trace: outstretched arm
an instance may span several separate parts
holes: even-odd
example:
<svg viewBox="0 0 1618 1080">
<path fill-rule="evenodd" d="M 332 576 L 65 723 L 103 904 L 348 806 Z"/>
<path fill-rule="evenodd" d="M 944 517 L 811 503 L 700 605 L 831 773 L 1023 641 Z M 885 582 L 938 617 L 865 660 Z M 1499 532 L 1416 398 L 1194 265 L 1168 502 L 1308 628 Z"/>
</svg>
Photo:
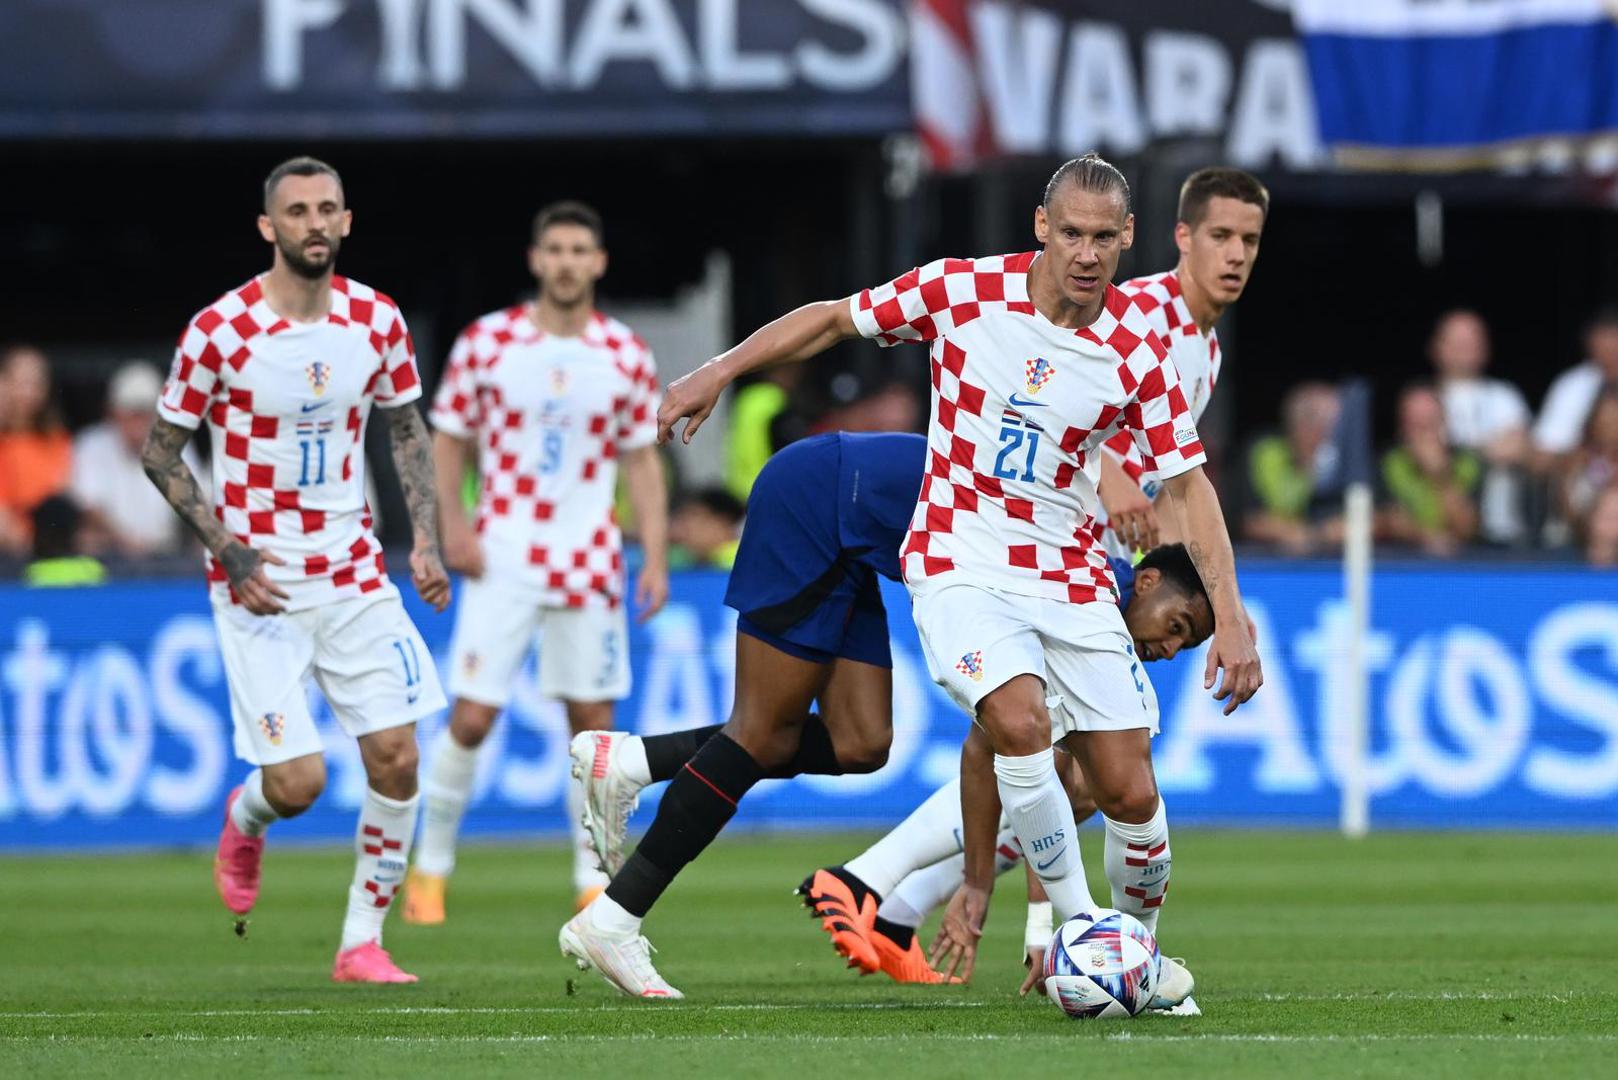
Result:
<svg viewBox="0 0 1618 1080">
<path fill-rule="evenodd" d="M 257 615 L 271 615 L 285 610 L 279 601 L 288 594 L 269 580 L 263 569 L 264 562 L 285 566 L 284 561 L 272 553 L 256 551 L 232 536 L 219 521 L 191 471 L 182 459 L 182 453 L 192 434 L 192 430 L 157 417 L 140 452 L 144 471 L 182 520 L 216 558 L 225 571 L 238 598 L 249 611 Z"/>
<path fill-rule="evenodd" d="M 688 443 L 710 414 L 723 390 L 739 376 L 764 367 L 809 359 L 841 341 L 857 336 L 848 298 L 807 304 L 763 326 L 738 345 L 669 385 L 658 413 L 658 443 L 665 443 L 672 437 L 674 425 L 682 418 L 690 418 L 682 433 L 682 441 Z"/>
<path fill-rule="evenodd" d="M 1200 465 L 1166 480 L 1164 486 L 1175 503 L 1185 528 L 1186 546 L 1210 599 L 1215 619 L 1215 630 L 1205 673 L 1205 688 L 1212 688 L 1219 668 L 1224 668 L 1224 679 L 1215 694 L 1216 700 L 1228 700 L 1224 711 L 1227 715 L 1254 695 L 1264 680 L 1249 621 L 1237 587 L 1233 551 L 1216 491 Z"/>
<path fill-rule="evenodd" d="M 413 582 L 420 597 L 437 611 L 443 611 L 451 599 L 449 580 L 443 566 L 438 539 L 438 505 L 434 487 L 434 466 L 427 427 L 414 405 L 405 404 L 388 411 L 392 457 L 401 481 L 413 530 L 413 548 L 410 558 Z"/>
</svg>

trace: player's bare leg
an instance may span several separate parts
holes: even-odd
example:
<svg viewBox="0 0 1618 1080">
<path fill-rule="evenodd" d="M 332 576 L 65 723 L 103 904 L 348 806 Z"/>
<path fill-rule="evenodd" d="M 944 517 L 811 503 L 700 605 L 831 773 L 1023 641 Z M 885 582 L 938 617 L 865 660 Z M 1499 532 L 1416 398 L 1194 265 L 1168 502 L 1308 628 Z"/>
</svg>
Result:
<svg viewBox="0 0 1618 1080">
<path fill-rule="evenodd" d="M 305 811 L 321 795 L 326 779 L 323 757 L 315 753 L 257 769 L 227 797 L 225 817 L 214 863 L 214 882 L 226 907 L 235 917 L 235 933 L 245 937 L 250 912 L 255 904 L 259 890 L 265 830 L 276 820 L 294 817 Z"/>
<path fill-rule="evenodd" d="M 333 981 L 376 983 L 414 983 L 418 978 L 399 969 L 382 946 L 382 926 L 395 894 L 403 882 L 417 822 L 419 800 L 417 776 L 418 756 L 414 723 L 361 735 L 358 743 L 368 782 L 355 837 L 356 863 L 339 950 L 334 963 Z"/>
<path fill-rule="evenodd" d="M 446 919 L 445 896 L 448 876 L 453 872 L 459 829 L 474 788 L 480 747 L 491 732 L 501 710 L 496 706 L 459 697 L 453 704 L 449 722 L 435 740 L 422 784 L 424 808 L 421 840 L 406 884 L 401 917 L 413 925 L 439 925 Z"/>
<path fill-rule="evenodd" d="M 642 919 L 680 871 L 707 847 L 730 819 L 748 790 L 773 770 L 787 767 L 798 751 L 810 706 L 826 687 L 830 666 L 791 656 L 747 634 L 738 634 L 735 701 L 731 717 L 722 731 L 711 736 L 671 780 L 650 829 L 602 894 L 561 929 L 559 947 L 583 968 L 594 967 L 618 990 L 634 996 L 665 999 L 682 996 L 653 969 L 641 930 Z"/>
<path fill-rule="evenodd" d="M 569 783 L 566 787 L 566 808 L 573 855 L 573 879 L 575 895 L 575 911 L 581 910 L 599 895 L 609 880 L 602 868 L 586 822 L 586 804 L 583 787 Z M 575 739 L 584 734 L 610 731 L 614 722 L 615 703 L 611 701 L 583 701 L 569 700 L 564 702 L 571 735 Z"/>
<path fill-rule="evenodd" d="M 1159 912 L 1168 888 L 1172 859 L 1165 808 L 1157 787 L 1151 761 L 1150 734 L 1146 729 L 1070 732 L 1065 741 L 1078 760 L 1105 825 L 1105 868 L 1111 888 L 1112 907 L 1131 914 L 1155 934 Z M 1156 1007 L 1175 1007 L 1188 997 L 1195 982 L 1182 964 L 1165 956 Z"/>
<path fill-rule="evenodd" d="M 580 784 L 592 843 L 606 873 L 614 875 L 622 864 L 628 818 L 638 805 L 640 792 L 649 784 L 671 780 L 709 738 L 723 730 L 723 724 L 647 736 L 614 731 L 587 733 L 575 737 L 571 747 L 572 775 Z M 775 779 L 801 775 L 838 775 L 868 773 L 884 766 L 891 743 L 891 675 L 887 669 L 842 658 L 835 662 L 829 686 L 820 699 L 820 711 L 806 717 L 793 757 L 767 774 Z"/>
</svg>

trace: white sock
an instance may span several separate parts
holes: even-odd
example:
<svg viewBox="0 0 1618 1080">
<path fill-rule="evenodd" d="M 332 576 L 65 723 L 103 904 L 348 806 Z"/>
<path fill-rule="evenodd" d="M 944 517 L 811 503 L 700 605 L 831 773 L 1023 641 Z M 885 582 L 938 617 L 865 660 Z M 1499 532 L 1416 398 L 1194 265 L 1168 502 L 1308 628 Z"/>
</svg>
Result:
<svg viewBox="0 0 1618 1080">
<path fill-rule="evenodd" d="M 865 851 L 845 864 L 846 869 L 884 899 L 909 874 L 925 868 L 962 850 L 961 828 L 962 822 L 960 781 L 958 776 L 934 792 L 902 822 Z"/>
<path fill-rule="evenodd" d="M 262 782 L 262 770 L 256 768 L 243 783 L 241 793 L 231 806 L 230 817 L 236 829 L 247 837 L 261 837 L 269 825 L 281 817 L 268 802 L 263 793 Z"/>
<path fill-rule="evenodd" d="M 1105 869 L 1111 888 L 1113 907 L 1134 916 L 1154 934 L 1169 880 L 1172 860 L 1164 802 L 1160 798 L 1156 811 L 1149 821 L 1137 824 L 1124 823 L 1105 818 Z"/>
<path fill-rule="evenodd" d="M 1065 918 L 1096 907 L 1085 880 L 1084 869 L 1080 859 L 1077 830 L 1069 798 L 1055 770 L 1052 750 L 1047 748 L 1037 754 L 1013 757 L 995 754 L 994 765 L 1001 801 L 1025 856 L 1044 885 L 1058 914 Z"/>
<path fill-rule="evenodd" d="M 582 784 L 570 780 L 566 785 L 566 803 L 573 849 L 573 880 L 576 893 L 582 893 L 589 889 L 603 887 L 611 880 L 598 868 L 596 855 L 591 844 L 589 834 L 582 823 L 584 797 Z"/>
<path fill-rule="evenodd" d="M 589 920 L 594 928 L 612 936 L 622 936 L 640 933 L 642 919 L 633 915 L 603 892 L 587 909 Z"/>
<path fill-rule="evenodd" d="M 419 794 L 403 801 L 391 799 L 367 788 L 361 810 L 355 839 L 356 868 L 343 927 L 341 949 L 345 951 L 370 941 L 381 942 L 383 924 L 397 890 L 404 879 L 421 800 Z"/>
<path fill-rule="evenodd" d="M 963 882 L 965 855 L 958 853 L 907 875 L 882 902 L 878 914 L 888 921 L 913 928 L 919 927 L 934 910 L 948 902 Z M 1020 862 L 1021 852 L 1014 833 L 1006 829 L 998 836 L 995 860 L 995 875 L 999 876 Z"/>
<path fill-rule="evenodd" d="M 619 741 L 617 753 L 618 765 L 629 779 L 643 787 L 652 783 L 649 765 L 641 736 L 631 735 Z"/>
<path fill-rule="evenodd" d="M 426 874 L 447 876 L 453 872 L 459 827 L 471 798 L 475 780 L 479 748 L 461 746 L 447 725 L 436 737 L 422 784 L 424 809 L 420 841 L 416 856 L 416 868 Z"/>
</svg>

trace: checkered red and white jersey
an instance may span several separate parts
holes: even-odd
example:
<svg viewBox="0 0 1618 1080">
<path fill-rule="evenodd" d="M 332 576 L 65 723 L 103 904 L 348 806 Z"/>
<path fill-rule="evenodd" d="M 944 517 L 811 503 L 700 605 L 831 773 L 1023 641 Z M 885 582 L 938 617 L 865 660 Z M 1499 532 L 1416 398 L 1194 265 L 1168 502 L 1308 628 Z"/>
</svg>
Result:
<svg viewBox="0 0 1618 1080">
<path fill-rule="evenodd" d="M 1099 445 L 1117 431 L 1127 431 L 1147 462 L 1163 476 L 1174 476 L 1203 462 L 1204 455 L 1173 365 L 1143 312 L 1122 291 L 1109 287 L 1098 320 L 1079 331 L 1057 327 L 1038 313 L 1027 292 L 1027 274 L 1038 252 L 936 261 L 849 299 L 858 332 L 887 346 L 906 341 L 930 342 L 932 383 L 929 465 L 901 557 L 907 583 L 959 571 L 975 582 L 1008 591 L 1081 603 L 1116 600 L 1116 584 L 1099 541 Z"/>
<path fill-rule="evenodd" d="M 157 412 L 165 421 L 191 429 L 207 421 L 212 439 L 212 485 L 216 516 L 241 542 L 283 558 L 288 565 L 264 564 L 266 575 L 288 593 L 288 611 L 391 588 L 364 494 L 364 429 L 373 403 L 388 408 L 404 406 L 422 395 L 412 342 L 399 310 L 390 298 L 355 280 L 332 278 L 330 315 L 313 323 L 288 321 L 270 309 L 258 278 L 225 295 L 194 316 L 180 340 Z M 221 598 L 228 592 L 228 578 L 211 556 L 207 576 Z"/>
<path fill-rule="evenodd" d="M 1190 312 L 1183 295 L 1177 272 L 1167 272 L 1135 278 L 1120 284 L 1120 289 L 1135 300 L 1166 345 L 1177 372 L 1193 419 L 1199 423 L 1210 401 L 1220 373 L 1222 356 L 1216 330 L 1202 332 Z M 1160 478 L 1147 473 L 1140 455 L 1127 435 L 1121 432 L 1107 443 L 1107 448 L 1119 458 L 1126 473 L 1154 499 L 1160 488 Z"/>
<path fill-rule="evenodd" d="M 544 606 L 573 607 L 620 604 L 623 596 L 622 542 L 614 511 L 618 456 L 655 443 L 659 388 L 653 357 L 645 343 L 622 323 L 596 312 L 580 337 L 566 338 L 542 332 L 521 306 L 487 314 L 469 326 L 456 341 L 430 414 L 438 431 L 477 442 L 481 487 L 476 520 L 488 573 L 501 575 Z"/>
</svg>

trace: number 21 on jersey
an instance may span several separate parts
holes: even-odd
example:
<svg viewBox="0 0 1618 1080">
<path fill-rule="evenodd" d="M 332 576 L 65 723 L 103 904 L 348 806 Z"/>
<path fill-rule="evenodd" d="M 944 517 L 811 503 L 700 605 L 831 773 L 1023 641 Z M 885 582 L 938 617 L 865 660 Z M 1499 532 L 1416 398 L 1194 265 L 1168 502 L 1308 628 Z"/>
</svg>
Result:
<svg viewBox="0 0 1618 1080">
<path fill-rule="evenodd" d="M 996 458 L 993 472 L 997 478 L 1030 482 L 1035 479 L 1034 464 L 1043 430 L 1034 423 L 1013 410 L 1007 409 L 1002 415 L 1002 426 L 999 433 L 1000 449 Z"/>
</svg>

